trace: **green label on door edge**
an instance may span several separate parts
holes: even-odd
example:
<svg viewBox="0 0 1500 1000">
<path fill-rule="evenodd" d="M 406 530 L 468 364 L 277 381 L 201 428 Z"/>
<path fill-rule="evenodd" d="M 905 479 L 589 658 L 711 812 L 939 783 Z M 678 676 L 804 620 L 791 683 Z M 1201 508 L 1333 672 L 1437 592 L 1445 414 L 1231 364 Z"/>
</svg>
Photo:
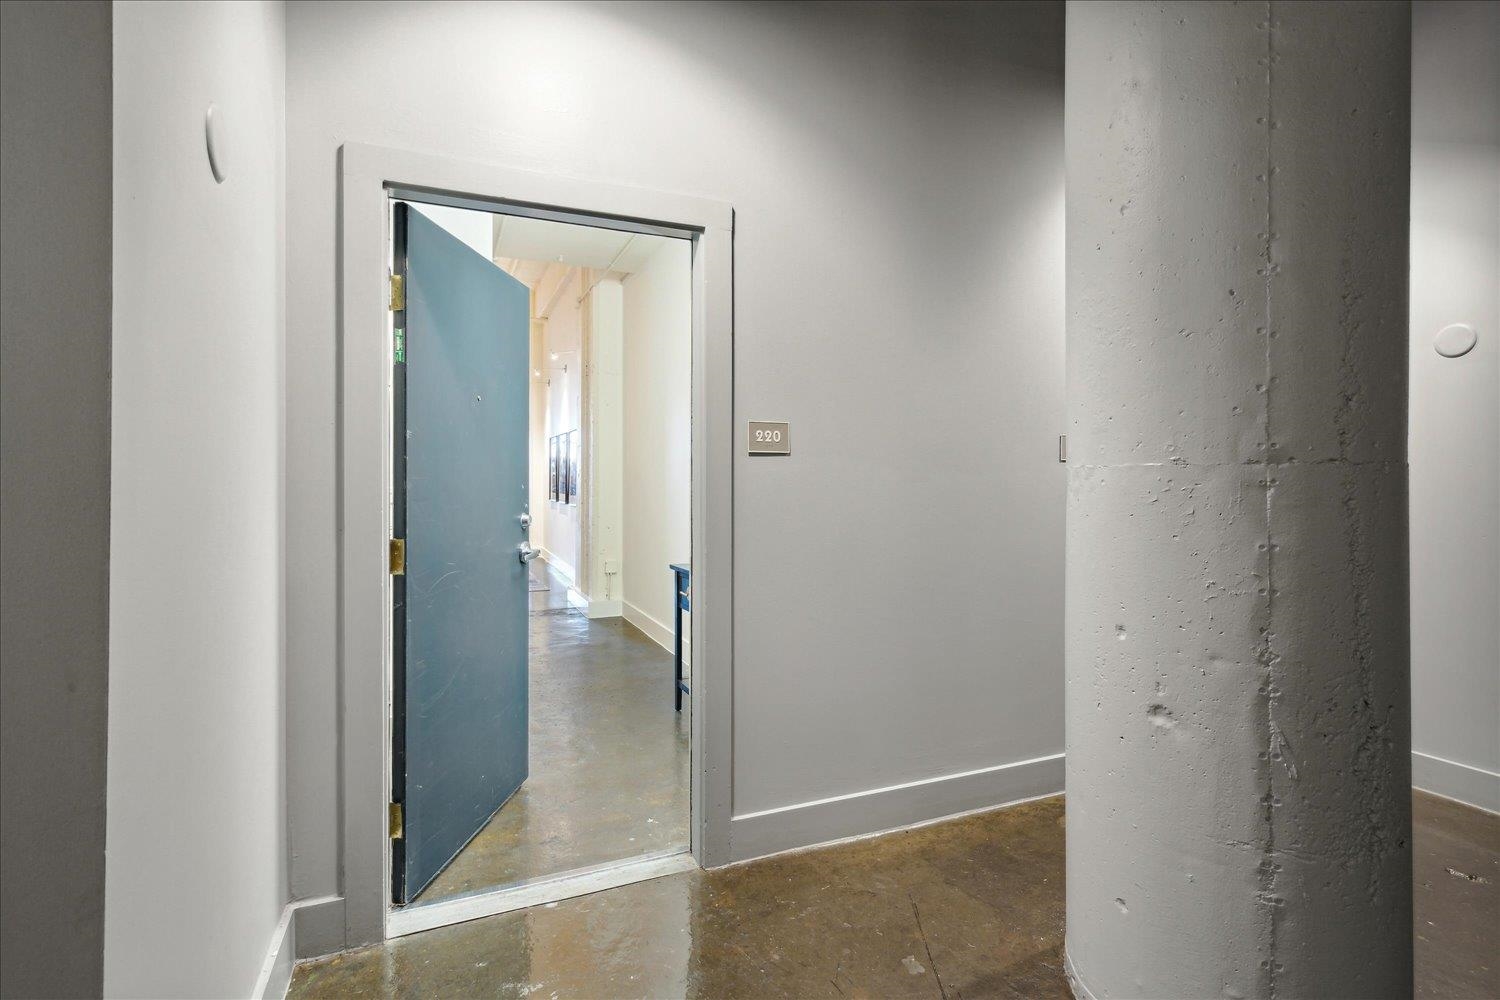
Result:
<svg viewBox="0 0 1500 1000">
<path fill-rule="evenodd" d="M 401 364 L 405 364 L 405 344 L 404 329 L 400 328 L 395 328 L 394 333 L 394 361 Z"/>
</svg>

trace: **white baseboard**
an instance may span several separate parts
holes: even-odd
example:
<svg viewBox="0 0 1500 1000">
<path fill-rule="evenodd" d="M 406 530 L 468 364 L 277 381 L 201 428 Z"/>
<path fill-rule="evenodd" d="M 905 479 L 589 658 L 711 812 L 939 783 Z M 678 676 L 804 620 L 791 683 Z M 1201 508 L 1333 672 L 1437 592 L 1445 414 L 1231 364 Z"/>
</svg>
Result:
<svg viewBox="0 0 1500 1000">
<path fill-rule="evenodd" d="M 541 556 L 555 572 L 565 578 L 570 587 L 574 584 L 576 576 L 576 570 L 571 564 L 559 558 L 544 546 L 540 548 Z"/>
<path fill-rule="evenodd" d="M 1416 788 L 1491 812 L 1500 813 L 1500 774 L 1477 767 L 1413 750 L 1412 755 L 1412 784 Z"/>
<path fill-rule="evenodd" d="M 345 899 L 340 896 L 323 896 L 292 902 L 295 958 L 299 960 L 337 953 L 347 948 L 345 908 Z"/>
<path fill-rule="evenodd" d="M 622 602 L 618 600 L 591 599 L 586 609 L 587 618 L 594 619 L 620 617 L 622 613 Z"/>
<path fill-rule="evenodd" d="M 288 904 L 283 910 L 271 938 L 268 949 L 251 995 L 256 1000 L 284 1000 L 290 985 L 295 959 L 295 947 L 294 905 Z"/>
<path fill-rule="evenodd" d="M 872 835 L 1063 792 L 1064 754 L 1053 755 L 791 805 L 732 817 L 729 854 L 734 862 L 845 839 Z"/>
<path fill-rule="evenodd" d="M 674 638 L 673 627 L 658 620 L 627 600 L 622 600 L 621 614 L 626 620 L 669 653 L 673 652 Z M 691 667 L 691 655 L 689 637 L 684 635 L 683 656 L 684 670 Z"/>
</svg>

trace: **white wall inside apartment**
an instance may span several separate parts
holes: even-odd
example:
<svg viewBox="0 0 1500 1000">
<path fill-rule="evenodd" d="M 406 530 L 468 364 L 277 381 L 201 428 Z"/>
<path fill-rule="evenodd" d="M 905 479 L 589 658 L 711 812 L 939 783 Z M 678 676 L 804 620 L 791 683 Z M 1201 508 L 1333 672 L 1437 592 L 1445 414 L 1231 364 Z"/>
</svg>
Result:
<svg viewBox="0 0 1500 1000">
<path fill-rule="evenodd" d="M 1500 7 L 1492 3 L 1429 0 L 1414 5 L 1410 392 L 1411 562 L 1414 784 L 1500 811 L 1500 540 L 1500 246 Z M 1478 345 L 1462 358 L 1443 358 L 1433 348 L 1435 333 L 1451 323 L 1466 323 L 1478 330 Z"/>
<path fill-rule="evenodd" d="M 245 996 L 253 991 L 285 902 L 287 885 L 283 691 L 284 16 L 279 3 L 116 5 L 114 13 L 113 440 L 106 896 L 104 993 L 109 996 Z M 216 185 L 204 151 L 204 113 L 211 101 L 217 107 L 227 179 Z"/>
<path fill-rule="evenodd" d="M 622 592 L 626 619 L 662 644 L 671 643 L 675 590 L 669 564 L 691 562 L 691 388 L 692 366 L 691 315 L 691 247 L 686 241 L 665 241 L 640 270 L 624 281 L 623 422 L 624 467 Z"/>
<path fill-rule="evenodd" d="M 543 328 L 540 364 L 544 389 L 544 448 L 551 437 L 579 429 L 581 424 L 582 313 L 578 300 L 583 290 L 578 269 L 569 269 L 560 274 L 561 287 L 555 282 L 540 286 L 536 295 L 543 308 L 557 296 Z M 540 511 L 544 524 L 545 558 L 571 581 L 578 565 L 580 536 L 579 505 L 550 500 L 544 491 L 532 504 L 533 518 Z"/>
<path fill-rule="evenodd" d="M 289 679 L 293 885 L 299 897 L 338 892 L 338 675 L 336 667 L 336 170 L 338 145 L 352 140 L 712 198 L 735 205 L 735 491 L 732 851 L 743 855 L 1060 788 L 1061 761 L 1000 767 L 1062 752 L 1062 468 L 1055 459 L 1062 422 L 1062 7 L 1061 3 L 819 5 L 303 4 L 288 12 Z M 790 420 L 791 458 L 745 458 L 744 419 Z"/>
<path fill-rule="evenodd" d="M 597 280 L 589 294 L 587 316 L 589 378 L 588 383 L 587 471 L 584 476 L 587 491 L 586 576 L 579 584 L 589 598 L 589 617 L 614 617 L 622 612 L 622 566 L 624 522 L 624 299 L 622 283 L 616 278 Z"/>
</svg>

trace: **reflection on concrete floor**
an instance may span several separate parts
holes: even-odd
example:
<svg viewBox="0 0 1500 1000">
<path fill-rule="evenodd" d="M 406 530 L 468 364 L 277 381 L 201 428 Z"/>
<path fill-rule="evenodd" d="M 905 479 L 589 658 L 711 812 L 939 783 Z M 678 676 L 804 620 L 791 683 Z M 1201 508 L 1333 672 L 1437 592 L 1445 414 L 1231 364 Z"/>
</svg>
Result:
<svg viewBox="0 0 1500 1000">
<path fill-rule="evenodd" d="M 298 967 L 289 996 L 294 998 L 347 997 L 913 997 L 1070 997 L 1062 965 L 1064 918 L 1064 804 L 1056 797 L 914 830 L 703 872 L 691 872 L 419 934 Z M 1500 818 L 1417 792 L 1414 814 L 1417 997 L 1500 997 L 1495 957 L 1500 916 Z"/>
</svg>

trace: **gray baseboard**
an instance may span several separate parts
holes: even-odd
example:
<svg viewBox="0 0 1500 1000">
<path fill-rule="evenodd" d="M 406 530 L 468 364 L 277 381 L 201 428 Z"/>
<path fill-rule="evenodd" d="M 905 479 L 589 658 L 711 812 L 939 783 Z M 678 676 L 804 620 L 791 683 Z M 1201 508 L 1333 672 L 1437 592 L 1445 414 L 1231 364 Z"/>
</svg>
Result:
<svg viewBox="0 0 1500 1000">
<path fill-rule="evenodd" d="M 1491 812 L 1500 813 L 1500 773 L 1449 760 L 1413 750 L 1412 755 L 1412 783 L 1414 787 Z"/>
<path fill-rule="evenodd" d="M 295 931 L 293 915 L 293 907 L 290 903 L 284 909 L 273 933 L 261 970 L 251 994 L 254 1000 L 284 1000 L 289 988 L 295 962 Z"/>
<path fill-rule="evenodd" d="M 871 835 L 1062 792 L 1064 779 L 1064 759 L 1062 753 L 1048 756 L 818 800 L 734 817 L 731 821 L 731 857 L 734 862 L 854 837 Z"/>
<path fill-rule="evenodd" d="M 343 951 L 347 946 L 344 897 L 326 896 L 293 902 L 293 915 L 296 959 L 312 958 Z"/>
</svg>

